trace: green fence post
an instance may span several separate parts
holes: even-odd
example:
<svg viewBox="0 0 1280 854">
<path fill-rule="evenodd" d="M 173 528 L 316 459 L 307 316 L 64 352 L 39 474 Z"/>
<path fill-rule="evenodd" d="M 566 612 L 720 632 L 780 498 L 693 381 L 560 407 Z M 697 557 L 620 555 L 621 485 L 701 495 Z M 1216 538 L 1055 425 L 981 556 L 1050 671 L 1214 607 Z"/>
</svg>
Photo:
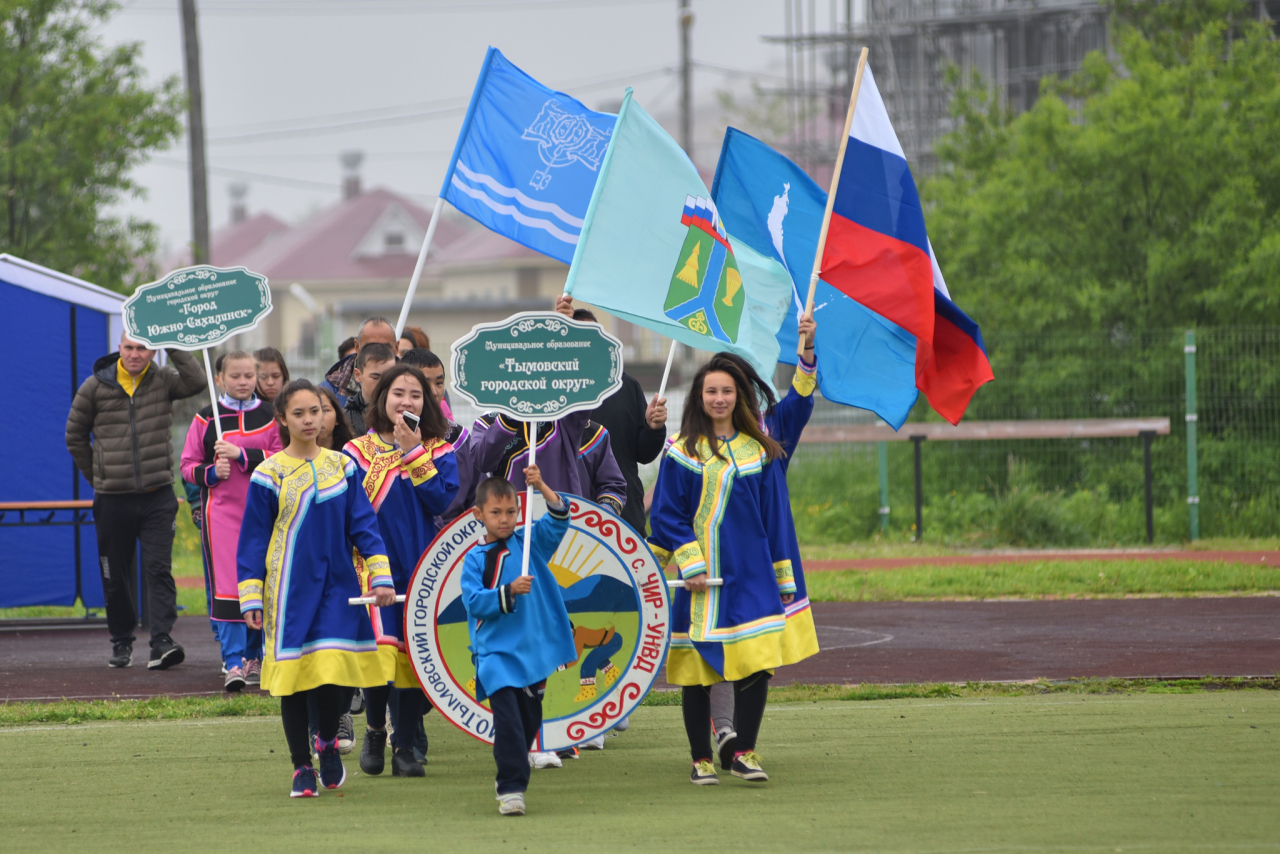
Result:
<svg viewBox="0 0 1280 854">
<path fill-rule="evenodd" d="M 1186 390 L 1186 431 L 1189 515 L 1190 531 L 1190 540 L 1194 541 L 1199 539 L 1199 522 L 1198 507 L 1199 501 L 1197 477 L 1197 450 L 1196 375 L 1196 350 L 1194 330 L 1188 330 L 1185 334 L 1184 352 L 1185 356 Z"/>
<path fill-rule="evenodd" d="M 888 478 L 887 443 L 879 440 L 877 447 L 879 478 L 880 504 L 878 512 L 880 516 L 880 526 L 882 533 L 887 533 L 889 524 L 889 516 L 890 510 L 888 492 L 889 487 Z"/>
</svg>

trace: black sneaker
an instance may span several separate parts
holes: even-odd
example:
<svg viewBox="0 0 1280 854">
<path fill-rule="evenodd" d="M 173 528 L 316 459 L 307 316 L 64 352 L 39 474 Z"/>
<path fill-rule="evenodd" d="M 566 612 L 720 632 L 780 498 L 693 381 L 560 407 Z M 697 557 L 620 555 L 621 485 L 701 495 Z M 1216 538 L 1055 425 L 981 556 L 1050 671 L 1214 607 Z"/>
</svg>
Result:
<svg viewBox="0 0 1280 854">
<path fill-rule="evenodd" d="M 113 651 L 108 663 L 109 668 L 126 668 L 131 666 L 132 662 L 132 646 L 131 642 L 125 641 L 113 643 Z"/>
<path fill-rule="evenodd" d="M 731 773 L 736 777 L 753 782 L 765 782 L 769 779 L 762 767 L 761 758 L 752 750 L 735 757 Z"/>
<path fill-rule="evenodd" d="M 320 793 L 316 772 L 311 766 L 304 766 L 295 770 L 293 777 L 293 782 L 290 797 L 296 798 L 303 797 L 318 797 Z"/>
<path fill-rule="evenodd" d="M 712 762 L 704 759 L 694 763 L 690 779 L 693 784 L 701 786 L 714 785 L 718 785 L 719 781 Z"/>
<path fill-rule="evenodd" d="M 360 770 L 367 775 L 375 776 L 383 773 L 385 766 L 385 750 L 388 735 L 386 729 L 378 730 L 371 728 L 366 728 L 359 760 Z"/>
<path fill-rule="evenodd" d="M 731 771 L 736 750 L 736 731 L 726 729 L 716 733 L 716 746 L 721 769 Z"/>
<path fill-rule="evenodd" d="M 319 757 L 319 772 L 321 784 L 326 788 L 333 789 L 339 788 L 345 782 L 346 774 L 339 752 L 336 737 L 332 742 L 326 743 L 317 737 L 315 744 L 315 750 Z"/>
<path fill-rule="evenodd" d="M 168 635 L 160 635 L 153 639 L 151 647 L 151 655 L 148 665 L 148 669 L 163 670 L 181 663 L 185 657 L 185 653 L 183 647 L 174 642 Z"/>
<path fill-rule="evenodd" d="M 393 750 L 392 765 L 392 776 L 403 777 L 425 777 L 425 771 L 423 767 L 414 756 L 412 748 L 398 748 Z"/>
</svg>

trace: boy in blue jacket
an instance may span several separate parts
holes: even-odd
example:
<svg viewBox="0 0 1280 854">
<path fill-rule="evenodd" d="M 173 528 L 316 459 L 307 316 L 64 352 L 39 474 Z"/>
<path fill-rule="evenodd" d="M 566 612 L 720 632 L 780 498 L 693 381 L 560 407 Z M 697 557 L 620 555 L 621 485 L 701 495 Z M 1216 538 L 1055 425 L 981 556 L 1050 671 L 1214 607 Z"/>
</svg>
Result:
<svg viewBox="0 0 1280 854">
<path fill-rule="evenodd" d="M 485 542 L 473 548 L 465 557 L 461 582 L 476 670 L 476 699 L 489 699 L 494 719 L 494 756 L 497 766 L 496 789 L 500 815 L 524 815 L 524 795 L 530 779 L 528 752 L 542 725 L 542 700 L 547 677 L 577 658 L 570 621 L 556 580 L 548 565 L 569 526 L 568 503 L 543 483 L 537 465 L 524 468 L 525 483 L 539 490 L 547 502 L 547 514 L 532 525 L 528 576 L 522 575 L 524 532 L 518 521 L 517 493 L 512 483 L 501 477 L 490 477 L 477 487 L 473 512 L 486 528 Z"/>
</svg>

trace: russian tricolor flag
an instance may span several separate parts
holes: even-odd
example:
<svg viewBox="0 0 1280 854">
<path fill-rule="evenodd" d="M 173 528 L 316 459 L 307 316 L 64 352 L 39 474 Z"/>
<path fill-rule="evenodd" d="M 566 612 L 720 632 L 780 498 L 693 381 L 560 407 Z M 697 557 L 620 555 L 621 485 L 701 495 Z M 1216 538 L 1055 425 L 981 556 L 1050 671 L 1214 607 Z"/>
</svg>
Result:
<svg viewBox="0 0 1280 854">
<path fill-rule="evenodd" d="M 950 300 L 946 285 L 929 241 L 916 186 L 870 69 L 866 66 L 841 168 L 820 270 L 822 279 L 869 310 L 916 336 L 915 387 L 924 393 L 934 409 L 951 423 L 958 423 L 977 388 L 994 378 L 978 326 Z"/>
</svg>

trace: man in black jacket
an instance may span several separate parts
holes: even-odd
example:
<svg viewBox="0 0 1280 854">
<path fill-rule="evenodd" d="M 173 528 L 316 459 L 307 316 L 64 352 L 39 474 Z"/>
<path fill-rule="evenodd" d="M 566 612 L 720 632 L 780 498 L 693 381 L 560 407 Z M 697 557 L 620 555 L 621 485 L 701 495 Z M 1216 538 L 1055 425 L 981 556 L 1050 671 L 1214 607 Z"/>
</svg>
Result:
<svg viewBox="0 0 1280 854">
<path fill-rule="evenodd" d="M 172 402 L 195 395 L 206 389 L 206 375 L 189 353 L 168 349 L 171 365 L 153 365 L 154 351 L 123 335 L 119 351 L 96 360 L 93 373 L 77 390 L 67 422 L 65 440 L 77 468 L 94 486 L 94 514 L 108 623 L 113 649 L 109 667 L 130 667 L 137 616 L 129 590 L 129 576 L 137 570 L 136 547 L 141 544 L 142 569 L 150 588 L 149 610 L 151 639 L 150 669 L 166 669 L 184 660 L 184 650 L 169 635 L 176 618 L 176 587 L 172 575 L 172 550 L 178 501 L 173 489 Z"/>
<path fill-rule="evenodd" d="M 610 436 L 613 456 L 627 484 L 627 501 L 620 516 L 643 536 L 646 529 L 646 514 L 644 506 L 644 488 L 639 476 L 638 465 L 653 462 L 662 451 L 666 438 L 666 397 L 646 403 L 642 388 L 635 378 L 623 372 L 623 386 L 591 413 L 590 418 L 606 428 Z M 598 322 L 593 313 L 586 309 L 573 310 L 571 297 L 560 296 L 555 310 L 578 321 Z"/>
</svg>

